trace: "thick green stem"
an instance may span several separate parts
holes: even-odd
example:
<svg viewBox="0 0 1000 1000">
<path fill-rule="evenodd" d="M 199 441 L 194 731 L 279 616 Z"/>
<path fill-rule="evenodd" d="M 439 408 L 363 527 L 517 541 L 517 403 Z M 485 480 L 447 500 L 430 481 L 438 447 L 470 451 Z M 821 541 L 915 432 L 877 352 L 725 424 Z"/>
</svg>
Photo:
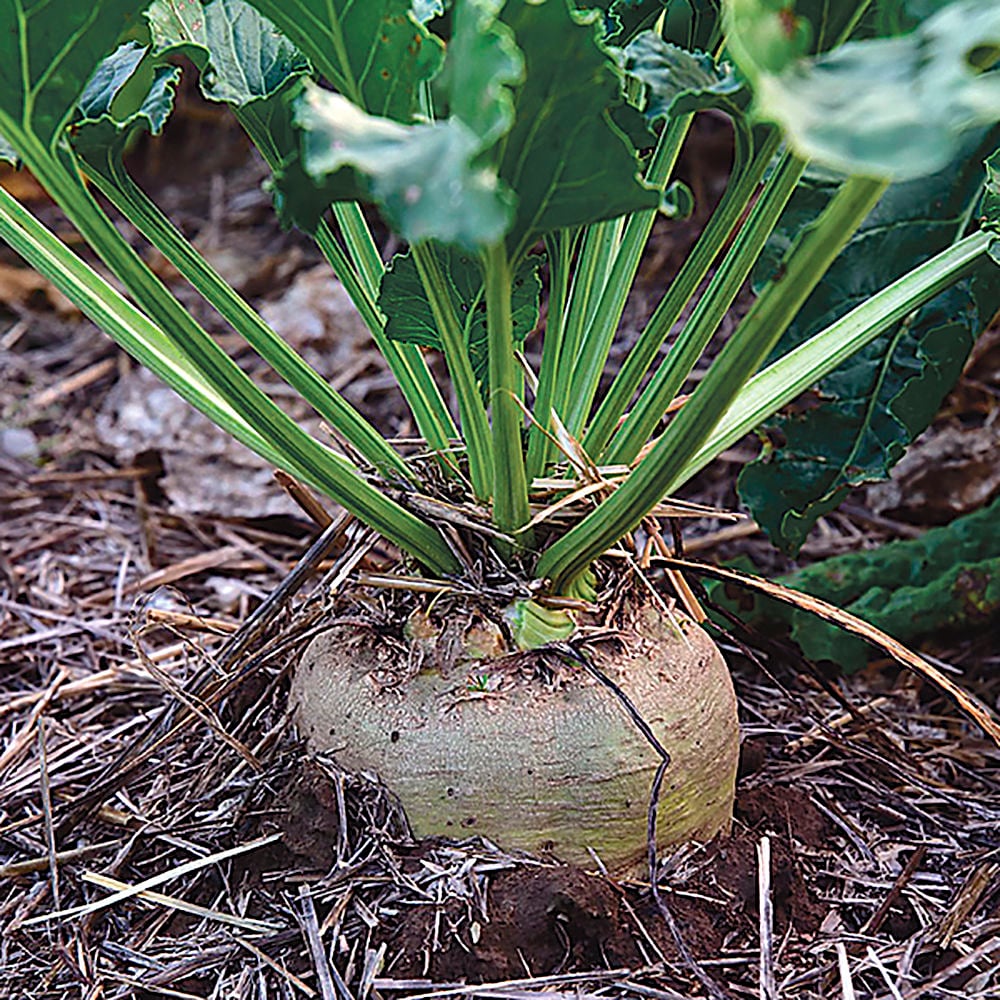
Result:
<svg viewBox="0 0 1000 1000">
<path fill-rule="evenodd" d="M 371 328 L 373 336 L 412 411 L 419 431 L 431 449 L 440 455 L 442 468 L 454 472 L 454 464 L 446 455 L 451 449 L 451 440 L 459 436 L 450 414 L 420 350 L 416 345 L 395 343 L 384 334 L 384 319 L 379 312 L 379 326 Z M 333 211 L 367 295 L 376 304 L 385 268 L 367 223 L 357 203 L 334 203 Z"/>
<path fill-rule="evenodd" d="M 679 411 L 663 435 L 626 481 L 605 501 L 544 553 L 535 569 L 537 577 L 550 579 L 553 592 L 566 593 L 591 562 L 639 524 L 665 495 L 679 484 L 679 475 L 710 434 L 722 414 L 775 345 L 826 270 L 884 192 L 889 182 L 853 176 L 847 180 L 815 223 L 805 229 L 786 259 L 785 272 L 766 287 L 714 362 L 690 400 Z"/>
<path fill-rule="evenodd" d="M 314 235 L 317 245 L 344 287 L 372 335 L 412 412 L 419 432 L 431 450 L 437 453 L 441 467 L 454 475 L 454 463 L 450 458 L 451 440 L 458 437 L 457 430 L 419 348 L 415 345 L 396 343 L 384 334 L 384 319 L 377 306 L 379 286 L 384 269 L 381 258 L 360 208 L 355 204 L 338 204 L 332 207 L 350 255 L 342 249 L 328 223 L 321 220 Z M 272 170 L 277 170 L 280 164 L 280 151 L 274 147 L 267 125 L 261 121 L 251 105 L 233 108 L 237 118 Z"/>
<path fill-rule="evenodd" d="M 336 275 L 344 285 L 367 325 L 377 346 L 385 360 L 412 412 L 419 432 L 431 450 L 439 454 L 442 466 L 453 470 L 453 463 L 447 457 L 453 439 L 458 438 L 458 432 L 420 351 L 416 345 L 398 343 L 388 338 L 384 331 L 384 319 L 374 301 L 370 299 L 365 289 L 329 227 L 325 221 L 320 223 L 315 236 L 318 245 Z"/>
<path fill-rule="evenodd" d="M 445 358 L 458 400 L 461 421 L 467 448 L 470 477 L 474 493 L 479 500 L 486 500 L 492 495 L 493 475 L 492 445 L 488 418 L 476 381 L 468 351 L 467 340 L 452 303 L 447 284 L 431 246 L 427 244 L 414 244 L 410 250 L 425 291 L 441 338 Z"/>
<path fill-rule="evenodd" d="M 680 482 L 688 481 L 723 451 L 842 364 L 852 355 L 964 276 L 981 258 L 996 237 L 988 232 L 977 232 L 959 241 L 865 301 L 838 320 L 784 355 L 751 379 L 733 402 L 702 447 L 683 468 L 678 478 Z"/>
<path fill-rule="evenodd" d="M 725 316 L 761 252 L 802 175 L 806 163 L 786 152 L 769 179 L 745 224 L 686 324 L 682 333 L 614 437 L 602 460 L 609 464 L 630 464 L 647 442 Z"/>
<path fill-rule="evenodd" d="M 588 229 L 592 229 L 595 250 L 592 272 L 593 276 L 592 291 L 587 301 L 581 327 L 585 334 L 592 325 L 613 266 L 618 254 L 623 232 L 624 218 L 620 217 L 615 219 L 605 220 L 592 224 Z M 585 335 L 578 348 L 578 357 L 587 351 Z"/>
<path fill-rule="evenodd" d="M 380 325 L 372 330 L 372 334 L 412 411 L 419 430 L 431 449 L 440 455 L 442 468 L 453 471 L 453 464 L 445 454 L 451 450 L 451 440 L 459 436 L 450 414 L 420 350 L 416 345 L 396 343 L 384 335 L 384 319 L 379 315 Z M 350 255 L 367 295 L 376 304 L 385 268 L 372 234 L 359 205 L 353 201 L 333 204 L 333 213 L 343 234 Z"/>
<path fill-rule="evenodd" d="M 516 533 L 526 525 L 530 516 L 522 440 L 523 412 L 518 400 L 519 371 L 514 353 L 511 305 L 512 279 L 510 264 L 503 241 L 489 247 L 484 253 L 488 338 L 490 394 L 493 440 L 493 480 L 494 490 L 493 521 L 500 530 L 509 534 Z M 530 540 L 522 537 L 522 543 L 529 546 Z"/>
<path fill-rule="evenodd" d="M 529 482 L 542 475 L 555 447 L 549 436 L 543 430 L 549 430 L 554 396 L 561 367 L 562 351 L 565 330 L 567 298 L 576 231 L 563 230 L 546 239 L 550 277 L 549 298 L 537 392 L 533 414 L 534 420 L 529 430 L 527 465 L 527 478 Z"/>
<path fill-rule="evenodd" d="M 370 297 L 366 288 L 326 221 L 321 220 L 314 235 L 318 247 L 333 271 L 335 276 L 342 284 L 374 338 L 384 338 L 383 330 L 384 322 L 375 301 Z"/>
<path fill-rule="evenodd" d="M 609 274 L 605 277 L 598 302 L 589 321 L 577 358 L 565 421 L 570 433 L 579 436 L 590 411 L 631 288 L 658 211 L 653 209 L 633 213 L 629 218 Z M 662 132 L 645 178 L 649 186 L 664 190 L 671 175 L 694 116 L 689 114 L 670 120 Z"/>
<path fill-rule="evenodd" d="M 334 216 L 343 233 L 349 251 L 367 292 L 373 302 L 377 301 L 381 279 L 385 271 L 385 267 L 369 227 L 357 202 L 336 202 L 332 207 Z"/>
<path fill-rule="evenodd" d="M 780 135 L 773 129 L 743 170 L 731 182 L 695 245 L 632 348 L 589 424 L 583 442 L 586 452 L 596 458 L 600 457 L 640 383 L 667 337 L 748 206 L 767 167 L 780 143 Z"/>
<path fill-rule="evenodd" d="M 603 277 L 601 270 L 601 261 L 606 244 L 602 237 L 606 235 L 599 225 L 590 225 L 583 229 L 570 284 L 568 298 L 564 311 L 564 321 L 560 347 L 559 375 L 552 386 L 551 408 L 562 420 L 568 408 L 571 389 L 571 379 L 565 377 L 565 369 L 578 358 L 586 327 L 586 316 L 592 313 L 593 303 L 599 294 Z M 541 424 L 548 431 L 552 431 L 547 417 Z"/>
</svg>

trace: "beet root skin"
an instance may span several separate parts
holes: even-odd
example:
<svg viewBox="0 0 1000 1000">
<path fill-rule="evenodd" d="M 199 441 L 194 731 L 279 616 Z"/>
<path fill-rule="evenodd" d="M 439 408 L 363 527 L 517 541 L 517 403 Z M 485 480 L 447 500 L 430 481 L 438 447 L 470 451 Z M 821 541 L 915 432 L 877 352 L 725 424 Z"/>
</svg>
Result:
<svg viewBox="0 0 1000 1000">
<path fill-rule="evenodd" d="M 344 768 L 377 774 L 400 798 L 416 836 L 464 837 L 478 833 L 506 848 L 551 855 L 565 862 L 592 867 L 591 847 L 613 874 L 639 873 L 645 865 L 647 814 L 651 785 L 661 759 L 630 718 L 618 698 L 580 666 L 562 666 L 554 683 L 544 683 L 524 670 L 524 658 L 460 659 L 449 669 L 440 669 L 430 655 L 416 671 L 412 654 L 355 625 L 336 625 L 308 645 L 294 677 L 292 699 L 298 724 L 312 751 L 333 751 Z M 736 701 L 728 668 L 706 632 L 685 618 L 675 618 L 679 628 L 650 607 L 637 611 L 616 642 L 593 647 L 593 664 L 623 689 L 671 757 L 661 791 L 657 819 L 657 843 L 660 850 L 692 840 L 705 841 L 730 827 L 739 747 Z"/>
</svg>

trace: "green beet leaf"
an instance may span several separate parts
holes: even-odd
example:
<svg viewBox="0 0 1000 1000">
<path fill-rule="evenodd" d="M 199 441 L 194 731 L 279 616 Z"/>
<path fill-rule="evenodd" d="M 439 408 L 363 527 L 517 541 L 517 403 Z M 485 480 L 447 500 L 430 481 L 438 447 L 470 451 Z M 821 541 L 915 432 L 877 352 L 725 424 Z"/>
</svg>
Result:
<svg viewBox="0 0 1000 1000">
<path fill-rule="evenodd" d="M 147 53 L 146 47 L 133 40 L 120 46 L 98 65 L 80 96 L 78 104 L 80 115 L 85 119 L 95 119 L 112 113 L 112 107 L 125 87 L 137 72 Z"/>
<path fill-rule="evenodd" d="M 506 233 L 511 260 L 518 260 L 545 233 L 658 206 L 659 194 L 640 183 L 636 153 L 613 119 L 614 110 L 627 107 L 621 95 L 622 75 L 610 53 L 601 48 L 596 37 L 596 15 L 575 15 L 563 0 L 536 3 L 508 0 L 497 19 L 495 0 L 467 0 L 454 9 L 454 28 L 440 85 L 436 90 L 450 114 L 443 120 L 405 125 L 367 114 L 343 98 L 313 90 L 299 104 L 298 122 L 304 130 L 304 164 L 320 184 L 336 178 L 345 198 L 360 191 L 380 205 L 390 221 L 407 240 L 432 239 L 475 247 L 494 242 Z"/>
<path fill-rule="evenodd" d="M 155 135 L 161 132 L 173 108 L 174 94 L 181 72 L 179 68 L 171 66 L 150 66 L 146 48 L 134 42 L 128 42 L 101 63 L 82 94 L 79 103 L 79 118 L 69 129 L 70 141 L 75 151 L 91 170 L 109 179 L 114 179 L 113 165 L 121 158 L 132 135 L 137 129 Z M 145 95 L 138 107 L 125 113 L 116 113 L 122 93 L 141 75 L 148 71 L 148 82 L 143 80 Z"/>
<path fill-rule="evenodd" d="M 775 420 L 763 457 L 744 468 L 739 480 L 740 495 L 773 541 L 788 552 L 797 550 L 819 517 L 835 507 L 854 485 L 884 479 L 912 440 L 930 423 L 943 398 L 959 374 L 973 342 L 1000 306 L 1000 271 L 986 259 L 970 275 L 867 346 L 820 383 L 813 398 Z M 975 143 L 966 142 L 962 155 L 946 170 L 932 177 L 893 185 L 831 267 L 823 283 L 812 294 L 779 345 L 776 356 L 786 353 L 958 237 L 982 189 L 981 152 L 996 143 L 997 131 Z M 837 181 L 815 176 L 800 186 L 773 236 L 755 275 L 758 286 L 767 282 L 804 221 L 814 216 L 832 195 Z M 872 254 L 872 241 L 878 239 L 881 252 Z"/>
<path fill-rule="evenodd" d="M 108 0 L 99 4 L 82 3 L 77 0 L 0 0 L 0 24 L 5 25 L 0 37 L 0 131 L 16 142 L 16 133 L 31 135 L 46 146 L 53 147 L 59 140 L 86 82 L 96 66 L 115 46 L 117 41 L 131 28 L 136 27 L 145 4 L 142 0 Z"/>
<path fill-rule="evenodd" d="M 149 8 L 147 15 L 154 54 L 161 58 L 176 52 L 189 57 L 200 69 L 199 86 L 206 99 L 240 107 L 254 101 L 271 97 L 283 89 L 291 78 L 309 74 L 309 63 L 299 50 L 250 4 L 242 0 L 214 0 L 210 3 L 190 2 L 184 5 L 157 0 Z"/>
<path fill-rule="evenodd" d="M 599 13 L 574 14 L 563 0 L 536 3 L 508 0 L 500 16 L 512 28 L 525 60 L 525 81 L 515 94 L 515 124 L 505 142 L 499 175 L 517 195 L 517 215 L 507 243 L 515 260 L 543 235 L 560 229 L 608 219 L 658 204 L 659 194 L 641 183 L 634 150 L 613 119 L 615 109 L 623 107 L 621 72 L 612 55 L 598 43 Z"/>
<path fill-rule="evenodd" d="M 304 131 L 304 164 L 309 173 L 323 183 L 326 193 L 340 199 L 356 198 L 377 203 L 395 229 L 410 242 L 432 239 L 473 247 L 501 240 L 513 217 L 511 200 L 491 170 L 476 165 L 482 147 L 478 136 L 455 116 L 443 122 L 409 126 L 368 115 L 342 97 L 310 86 L 298 105 L 296 122 Z"/>
<path fill-rule="evenodd" d="M 303 167 L 322 189 L 323 197 L 294 207 L 299 222 L 310 212 L 315 220 L 332 200 L 360 199 L 377 203 L 395 229 L 411 243 L 431 238 L 472 248 L 498 241 L 509 230 L 513 217 L 513 198 L 488 160 L 489 153 L 512 124 L 513 110 L 509 87 L 521 80 L 523 64 L 509 30 L 496 21 L 493 0 L 473 0 L 455 10 L 455 24 L 440 91 L 451 113 L 442 120 L 407 125 L 368 113 L 343 97 L 311 86 L 297 103 L 296 123 L 302 130 Z M 299 194 L 284 176 L 278 182 L 287 199 Z"/>
<path fill-rule="evenodd" d="M 293 105 L 311 68 L 307 59 L 272 23 L 245 0 L 216 0 L 210 3 L 192 2 L 184 6 L 156 0 L 147 11 L 154 55 L 161 59 L 178 52 L 190 58 L 200 69 L 199 84 L 205 99 L 228 103 L 280 181 L 273 185 L 277 212 L 286 224 L 294 223 L 311 232 L 333 197 L 314 181 L 301 167 L 298 131 L 294 127 Z"/>
<path fill-rule="evenodd" d="M 464 328 L 465 339 L 474 374 L 485 401 L 488 388 L 488 344 L 484 276 L 478 257 L 453 246 L 431 244 L 446 282 L 451 303 Z M 443 350 L 438 328 L 415 264 L 410 253 L 394 256 L 382 280 L 378 305 L 387 317 L 386 332 L 391 339 Z M 522 259 L 513 277 L 512 306 L 513 337 L 516 348 L 520 348 L 538 320 L 541 289 L 539 270 L 544 258 L 533 254 Z"/>
<path fill-rule="evenodd" d="M 971 129 L 1000 120 L 1000 72 L 995 65 L 1000 39 L 1000 7 L 992 0 L 957 0 L 934 12 L 909 33 L 895 37 L 852 41 L 818 57 L 806 57 L 814 43 L 815 23 L 789 6 L 767 0 L 727 0 L 729 51 L 754 86 L 754 113 L 761 119 L 778 123 L 797 154 L 846 173 L 900 179 L 919 177 L 945 168 L 959 152 L 963 136 Z"/>
<path fill-rule="evenodd" d="M 454 28 L 448 47 L 443 71 L 435 87 L 443 97 L 451 116 L 459 119 L 479 137 L 485 152 L 509 131 L 514 119 L 512 88 L 523 80 L 524 60 L 510 29 L 497 20 L 497 12 L 502 5 L 501 0 L 466 0 L 453 12 Z"/>
<path fill-rule="evenodd" d="M 645 114 L 648 119 L 655 121 L 712 108 L 723 111 L 731 118 L 736 135 L 737 155 L 743 157 L 752 146 L 750 125 L 746 114 L 751 96 L 745 82 L 736 76 L 730 63 L 719 63 L 703 52 L 691 51 L 663 40 L 655 31 L 646 31 L 635 38 L 623 51 L 623 67 L 626 73 L 642 82 L 646 92 Z"/>
<path fill-rule="evenodd" d="M 441 66 L 441 44 L 412 14 L 408 0 L 254 0 L 253 5 L 281 31 L 310 61 L 316 70 L 343 95 L 371 114 L 409 123 L 418 109 L 420 85 L 434 76 Z"/>
<path fill-rule="evenodd" d="M 580 0 L 576 5 L 580 8 L 600 9 L 605 12 L 605 39 L 613 44 L 624 45 L 643 31 L 653 27 L 663 17 L 661 36 L 666 40 L 690 49 L 713 50 L 719 38 L 721 0 L 589 0 Z"/>
<path fill-rule="evenodd" d="M 200 70 L 199 85 L 206 99 L 230 104 L 273 164 L 297 156 L 297 138 L 291 124 L 290 84 L 308 74 L 309 63 L 274 26 L 243 0 L 217 0 L 208 4 L 193 2 L 183 6 L 156 0 L 146 13 L 152 42 L 148 50 L 133 42 L 123 46 L 101 63 L 80 99 L 80 119 L 70 132 L 75 150 L 94 168 L 108 155 L 120 155 L 131 132 L 138 126 L 158 135 L 172 109 L 174 87 L 181 71 L 164 63 L 171 54 L 181 54 L 192 60 Z M 140 103 L 130 108 L 122 107 L 122 98 L 130 89 Z"/>
<path fill-rule="evenodd" d="M 735 119 L 741 119 L 750 101 L 750 94 L 744 82 L 737 78 L 729 64 L 717 62 L 703 52 L 691 51 L 663 40 L 657 33 L 649 31 L 643 33 L 624 49 L 624 69 L 647 86 L 646 115 L 655 120 L 711 108 L 722 110 Z"/>
</svg>

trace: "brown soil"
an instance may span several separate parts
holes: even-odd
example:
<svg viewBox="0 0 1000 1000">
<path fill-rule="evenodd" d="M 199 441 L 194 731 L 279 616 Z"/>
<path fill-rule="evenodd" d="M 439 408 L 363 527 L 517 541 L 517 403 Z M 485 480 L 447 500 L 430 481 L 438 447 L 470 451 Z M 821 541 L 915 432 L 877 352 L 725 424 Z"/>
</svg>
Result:
<svg viewBox="0 0 1000 1000">
<path fill-rule="evenodd" d="M 487 881 L 484 914 L 461 897 L 448 898 L 437 905 L 413 905 L 401 909 L 398 920 L 381 924 L 374 940 L 387 946 L 385 973 L 399 979 L 425 978 L 437 982 L 482 982 L 620 967 L 640 968 L 659 956 L 675 962 L 680 957 L 646 885 L 623 883 L 571 866 L 533 864 L 501 872 Z M 827 908 L 813 898 L 800 863 L 801 851 L 825 851 L 833 828 L 807 795 L 791 787 L 744 788 L 738 798 L 734 834 L 718 837 L 701 851 L 695 863 L 667 878 L 662 887 L 663 898 L 683 930 L 684 943 L 697 960 L 717 956 L 728 938 L 757 933 L 757 844 L 764 833 L 770 837 L 772 854 L 772 899 L 775 915 L 774 934 L 780 939 L 790 928 L 804 937 L 816 934 Z M 281 799 L 283 844 L 295 858 L 325 870 L 334 867 L 342 829 L 336 784 L 324 769 L 309 764 Z M 403 874 L 419 870 L 433 841 L 423 841 L 403 853 Z"/>
</svg>

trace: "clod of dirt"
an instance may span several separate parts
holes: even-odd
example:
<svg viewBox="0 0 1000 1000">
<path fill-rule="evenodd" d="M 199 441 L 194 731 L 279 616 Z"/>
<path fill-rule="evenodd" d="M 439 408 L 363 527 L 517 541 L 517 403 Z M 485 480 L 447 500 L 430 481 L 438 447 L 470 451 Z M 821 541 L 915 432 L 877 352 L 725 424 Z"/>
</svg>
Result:
<svg viewBox="0 0 1000 1000">
<path fill-rule="evenodd" d="M 822 850 L 829 847 L 829 839 L 834 832 L 831 821 L 819 809 L 808 795 L 793 786 L 758 786 L 741 790 L 736 803 L 736 818 L 746 825 L 751 833 L 759 835 L 765 832 L 788 834 L 811 850 Z"/>
<path fill-rule="evenodd" d="M 411 840 L 405 818 L 398 803 L 388 790 L 365 777 L 344 772 L 331 761 L 320 757 L 306 758 L 296 779 L 278 795 L 277 804 L 283 847 L 293 854 L 300 865 L 304 862 L 313 869 L 328 870 L 345 853 L 358 846 L 358 841 L 374 832 L 398 842 Z"/>
<path fill-rule="evenodd" d="M 522 868 L 494 878 L 489 887 L 488 921 L 467 912 L 464 904 L 456 899 L 444 905 L 442 920 L 433 907 L 419 906 L 404 913 L 398 925 L 385 933 L 389 951 L 390 971 L 396 977 L 430 976 L 436 980 L 482 982 L 579 969 L 603 968 L 609 964 L 635 966 L 643 961 L 633 938 L 637 930 L 623 906 L 624 892 L 608 880 L 571 867 Z"/>
</svg>

